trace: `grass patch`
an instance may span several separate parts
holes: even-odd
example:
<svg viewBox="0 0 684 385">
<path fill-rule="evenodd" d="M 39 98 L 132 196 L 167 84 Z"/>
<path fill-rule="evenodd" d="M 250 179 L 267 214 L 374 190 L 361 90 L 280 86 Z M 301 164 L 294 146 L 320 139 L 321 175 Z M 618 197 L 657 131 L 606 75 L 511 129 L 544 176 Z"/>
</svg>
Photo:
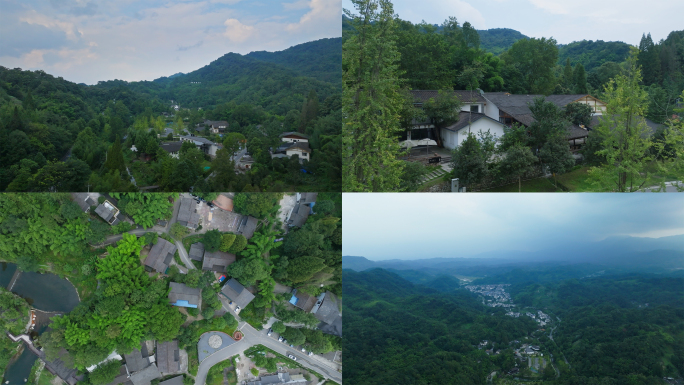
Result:
<svg viewBox="0 0 684 385">
<path fill-rule="evenodd" d="M 559 192 L 563 191 L 563 190 L 554 186 L 552 179 L 542 178 L 538 178 L 530 180 L 526 181 L 523 181 L 520 186 L 520 192 Z M 480 192 L 519 192 L 519 185 L 516 181 L 516 183 L 509 184 L 485 190 L 481 190 Z"/>
<path fill-rule="evenodd" d="M 421 185 L 416 191 L 419 192 L 428 192 L 430 188 L 438 184 L 440 184 L 444 183 L 443 176 L 431 180 Z"/>
<path fill-rule="evenodd" d="M 188 372 L 193 376 L 197 376 L 198 369 L 199 365 L 198 352 L 197 343 L 195 343 L 187 349 L 185 349 L 188 354 Z"/>
<path fill-rule="evenodd" d="M 556 175 L 557 182 L 562 185 L 570 191 L 575 192 L 579 192 L 594 191 L 588 171 L 591 168 L 587 167 L 582 167 L 577 169 L 561 175 Z"/>
<path fill-rule="evenodd" d="M 232 359 L 227 359 L 216 364 L 209 369 L 206 380 L 206 385 L 222 385 L 224 379 L 223 370 L 233 365 Z"/>
<path fill-rule="evenodd" d="M 204 237 L 204 234 L 200 234 L 196 235 L 191 235 L 184 238 L 183 238 L 182 242 L 184 247 L 187 252 L 189 252 L 190 248 L 191 245 L 198 242 L 201 242 Z"/>
</svg>

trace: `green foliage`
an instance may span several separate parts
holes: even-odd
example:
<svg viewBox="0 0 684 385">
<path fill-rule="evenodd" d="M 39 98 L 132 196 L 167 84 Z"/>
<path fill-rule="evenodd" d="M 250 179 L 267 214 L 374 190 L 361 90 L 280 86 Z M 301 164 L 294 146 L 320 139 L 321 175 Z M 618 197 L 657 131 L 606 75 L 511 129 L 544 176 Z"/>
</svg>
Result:
<svg viewBox="0 0 684 385">
<path fill-rule="evenodd" d="M 6 330 L 15 335 L 22 334 L 29 320 L 29 305 L 25 300 L 15 295 L 3 288 L 0 288 L 0 326 L 2 330 Z"/>
<path fill-rule="evenodd" d="M 640 86 L 641 78 L 641 71 L 637 64 L 637 52 L 635 48 L 628 60 L 627 75 L 619 75 L 610 81 L 606 87 L 604 99 L 607 107 L 599 126 L 595 128 L 604 147 L 595 153 L 605 157 L 605 163 L 600 167 L 592 167 L 590 174 L 594 180 L 594 185 L 601 191 L 635 191 L 645 186 L 648 181 L 648 175 L 644 175 L 645 167 L 651 159 L 650 150 L 653 145 L 649 134 L 649 129 L 643 118 L 645 114 L 647 105 L 647 92 Z"/>
<path fill-rule="evenodd" d="M 273 323 L 272 328 L 275 333 L 281 334 L 285 331 L 287 327 L 280 321 L 276 321 L 278 322 Z"/>
<path fill-rule="evenodd" d="M 507 66 L 511 66 L 517 73 L 518 79 L 510 79 L 524 84 L 525 92 L 548 95 L 552 92 L 555 86 L 555 77 L 553 71 L 553 67 L 558 60 L 558 49 L 556 45 L 556 41 L 552 38 L 548 39 L 542 37 L 541 39 L 534 38 L 518 40 L 506 53 L 501 55 Z"/>
<path fill-rule="evenodd" d="M 222 317 L 227 327 L 233 329 L 237 327 L 238 323 L 234 316 L 229 312 L 226 312 Z"/>
<path fill-rule="evenodd" d="M 305 342 L 306 338 L 302 332 L 299 328 L 286 327 L 286 330 L 280 333 L 288 342 L 290 344 L 297 346 L 302 344 Z"/>
<path fill-rule="evenodd" d="M 257 281 L 265 279 L 269 276 L 269 271 L 267 270 L 263 259 L 255 258 L 244 258 L 228 266 L 226 270 L 229 275 L 237 279 L 241 283 L 246 286 L 254 285 Z"/>
<path fill-rule="evenodd" d="M 177 222 L 173 223 L 170 230 L 170 234 L 176 239 L 181 239 L 187 235 L 189 234 L 189 229 L 185 226 L 184 226 Z"/>
<path fill-rule="evenodd" d="M 255 368 L 251 368 L 250 371 L 252 375 L 256 377 L 257 376 L 259 375 L 259 370 Z"/>
<path fill-rule="evenodd" d="M 392 4 L 387 0 L 366 0 L 353 3 L 360 14 L 358 17 L 345 10 L 355 33 L 344 41 L 342 62 L 343 72 L 343 133 L 342 137 L 343 191 L 396 191 L 399 186 L 403 163 L 396 158 L 399 152 L 399 145 L 394 137 L 401 129 L 399 123 L 399 114 L 402 103 L 402 97 L 399 91 L 400 85 L 398 64 L 400 55 L 396 47 L 396 26 Z"/>
<path fill-rule="evenodd" d="M 235 241 L 237 235 L 233 234 L 223 234 L 221 237 L 221 243 L 219 249 L 224 252 L 228 252 Z"/>
<path fill-rule="evenodd" d="M 243 235 L 239 234 L 238 236 L 237 234 L 233 243 L 229 249 L 228 252 L 235 254 L 241 251 L 245 248 L 247 244 L 247 240 Z"/>
<path fill-rule="evenodd" d="M 237 193 L 233 199 L 235 211 L 241 214 L 253 216 L 259 218 L 265 217 L 268 213 L 272 212 L 277 203 L 282 197 L 282 193 Z"/>
<path fill-rule="evenodd" d="M 170 306 L 166 303 L 158 303 L 153 306 L 148 315 L 148 324 L 150 332 L 152 332 L 157 341 L 170 341 L 176 337 L 179 333 L 181 325 L 185 322 L 186 317 L 175 308 Z"/>
<path fill-rule="evenodd" d="M 209 307 L 208 307 L 201 311 L 201 313 L 203 318 L 208 319 L 209 319 L 213 318 L 214 314 L 214 309 Z"/>
<path fill-rule="evenodd" d="M 216 229 L 210 230 L 206 232 L 202 241 L 206 250 L 212 252 L 217 251 L 221 245 L 222 241 L 222 235 L 220 231 Z"/>
<path fill-rule="evenodd" d="M 469 188 L 472 184 L 480 184 L 488 173 L 487 160 L 483 151 L 481 143 L 476 138 L 474 134 L 470 133 L 462 143 L 452 151 L 452 160 L 453 174 L 454 178 L 459 178 L 459 185 Z"/>
<path fill-rule="evenodd" d="M 136 224 L 140 225 L 145 229 L 152 227 L 161 219 L 170 219 L 172 212 L 173 205 L 169 200 L 169 195 L 160 193 L 112 193 L 112 196 L 120 200 L 120 206 L 125 207 L 125 213 L 132 217 Z"/>
<path fill-rule="evenodd" d="M 485 50 L 494 54 L 494 55 L 498 55 L 509 49 L 516 41 L 527 38 L 528 37 L 515 30 L 506 28 L 492 28 L 494 29 L 480 30 L 478 32 L 480 39 L 480 47 Z"/>
<path fill-rule="evenodd" d="M 107 384 L 113 381 L 115 377 L 119 374 L 119 370 L 121 365 L 120 361 L 115 360 L 111 360 L 99 366 L 90 373 L 89 376 L 90 382 L 94 385 L 102 385 Z"/>
<path fill-rule="evenodd" d="M 506 175 L 517 177 L 520 185 L 520 181 L 523 175 L 531 171 L 533 165 L 537 159 L 532 153 L 529 147 L 527 147 L 517 144 L 509 148 L 506 153 L 506 156 L 500 164 L 499 169 Z"/>
</svg>

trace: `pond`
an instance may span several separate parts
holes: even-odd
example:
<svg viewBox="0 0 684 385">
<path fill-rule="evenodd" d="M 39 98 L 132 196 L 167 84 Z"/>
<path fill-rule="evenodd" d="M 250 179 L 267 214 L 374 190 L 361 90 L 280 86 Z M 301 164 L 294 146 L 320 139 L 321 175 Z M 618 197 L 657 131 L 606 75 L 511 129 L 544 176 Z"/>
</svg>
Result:
<svg viewBox="0 0 684 385">
<path fill-rule="evenodd" d="M 22 272 L 13 287 L 12 292 L 24 298 L 32 307 L 49 312 L 57 312 L 68 313 L 79 304 L 78 294 L 75 288 L 69 281 L 54 274 L 43 274 L 31 272 Z M 24 379 L 30 375 L 31 368 L 37 358 L 29 349 L 24 349 L 24 351 L 15 362 L 10 365 L 6 370 L 2 385 L 5 381 L 9 381 L 8 385 L 19 385 L 24 384 Z M 2 262 L 0 266 L 0 285 L 6 289 L 16 270 L 16 265 Z M 39 335 L 47 329 L 47 325 L 38 325 L 35 331 Z"/>
<path fill-rule="evenodd" d="M 6 288 L 15 272 L 17 268 L 16 264 L 9 263 L 5 262 L 0 262 L 0 287 Z"/>
<path fill-rule="evenodd" d="M 24 348 L 24 350 L 17 360 L 8 367 L 3 380 L 3 384 L 8 381 L 10 385 L 18 385 L 25 384 L 24 379 L 26 379 L 30 376 L 31 369 L 37 358 L 28 348 Z"/>
</svg>

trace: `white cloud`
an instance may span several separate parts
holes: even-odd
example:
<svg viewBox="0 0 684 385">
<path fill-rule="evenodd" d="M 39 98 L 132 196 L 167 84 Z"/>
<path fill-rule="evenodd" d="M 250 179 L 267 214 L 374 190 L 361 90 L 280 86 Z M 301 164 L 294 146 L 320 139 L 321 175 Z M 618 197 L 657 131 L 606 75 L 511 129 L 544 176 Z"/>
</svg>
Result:
<svg viewBox="0 0 684 385">
<path fill-rule="evenodd" d="M 324 26 L 334 23 L 340 25 L 340 32 L 341 30 L 341 20 L 340 15 L 341 5 L 340 1 L 334 0 L 309 0 L 308 5 L 310 11 L 303 15 L 300 19 L 298 23 L 287 24 L 286 31 L 304 31 L 325 30 Z"/>
<path fill-rule="evenodd" d="M 226 27 L 224 34 L 229 39 L 234 42 L 243 42 L 253 36 L 256 30 L 254 26 L 250 26 L 242 24 L 239 20 L 235 19 L 229 19 L 224 22 L 224 24 Z"/>
</svg>

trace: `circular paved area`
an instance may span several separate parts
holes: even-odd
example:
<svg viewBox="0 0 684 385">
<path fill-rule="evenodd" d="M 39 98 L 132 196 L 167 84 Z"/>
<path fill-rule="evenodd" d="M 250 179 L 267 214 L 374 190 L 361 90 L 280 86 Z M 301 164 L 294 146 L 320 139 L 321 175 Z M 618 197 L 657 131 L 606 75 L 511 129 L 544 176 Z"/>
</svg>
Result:
<svg viewBox="0 0 684 385">
<path fill-rule="evenodd" d="M 223 342 L 222 339 L 220 335 L 213 335 L 208 339 L 208 343 L 211 348 L 217 349 L 221 346 Z"/>
<path fill-rule="evenodd" d="M 227 334 L 222 332 L 212 331 L 203 334 L 200 339 L 198 343 L 198 358 L 200 363 L 207 357 L 218 351 L 219 351 L 231 345 L 236 342 Z"/>
</svg>

